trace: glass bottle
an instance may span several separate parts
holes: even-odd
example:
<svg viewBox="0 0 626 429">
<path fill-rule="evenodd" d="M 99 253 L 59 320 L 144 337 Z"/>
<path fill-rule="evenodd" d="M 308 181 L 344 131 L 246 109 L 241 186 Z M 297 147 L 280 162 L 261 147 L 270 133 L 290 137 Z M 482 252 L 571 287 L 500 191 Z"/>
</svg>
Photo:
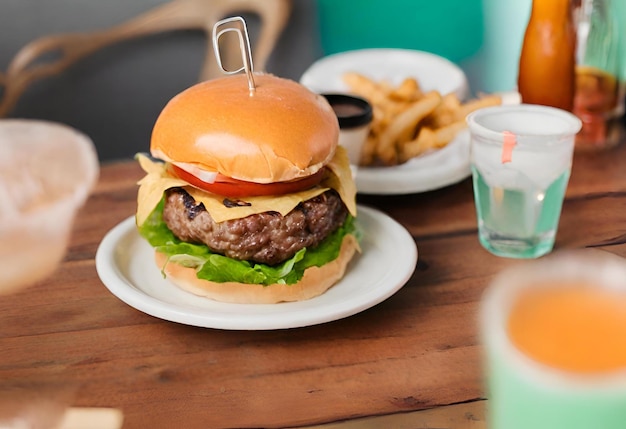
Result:
<svg viewBox="0 0 626 429">
<path fill-rule="evenodd" d="M 518 89 L 524 103 L 547 105 L 571 111 L 573 106 L 575 83 L 575 63 L 576 29 L 573 17 L 573 6 L 570 0 L 533 0 L 530 17 L 525 33 L 520 58 L 518 81 Z"/>
<path fill-rule="evenodd" d="M 620 69 L 618 24 L 611 12 L 610 0 L 581 0 L 580 4 L 575 10 L 578 32 L 576 75 L 576 86 L 574 112 L 583 122 L 583 128 L 577 136 L 576 149 L 588 149 L 609 147 L 619 143 L 619 117 L 623 112 L 623 104 L 620 99 L 619 74 Z"/>
</svg>

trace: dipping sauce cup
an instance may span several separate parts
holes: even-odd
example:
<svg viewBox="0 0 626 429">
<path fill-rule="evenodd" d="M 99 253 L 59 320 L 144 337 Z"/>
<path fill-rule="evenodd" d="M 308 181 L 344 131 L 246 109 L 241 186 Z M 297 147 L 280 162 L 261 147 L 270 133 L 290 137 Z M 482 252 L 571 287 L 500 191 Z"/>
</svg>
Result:
<svg viewBox="0 0 626 429">
<path fill-rule="evenodd" d="M 358 166 L 360 161 L 362 148 L 367 138 L 370 128 L 373 115 L 372 108 L 368 101 L 362 98 L 345 94 L 323 94 L 335 112 L 338 119 L 340 129 L 339 144 L 344 147 L 347 151 L 350 162 L 353 166 Z"/>
<path fill-rule="evenodd" d="M 480 321 L 481 342 L 484 348 L 484 374 L 486 379 L 488 427 L 492 429 L 623 429 L 626 425 L 626 260 L 604 251 L 587 249 L 576 251 L 559 251 L 538 260 L 522 262 L 501 272 L 488 287 L 481 302 Z"/>
<path fill-rule="evenodd" d="M 474 193 L 478 222 L 479 240 L 483 247 L 495 255 L 516 258 L 535 258 L 550 252 L 553 248 L 563 201 L 570 174 L 576 133 L 581 129 L 581 121 L 571 113 L 551 107 L 523 104 L 490 107 L 478 110 L 468 116 L 467 121 L 471 135 L 470 154 Z"/>
</svg>

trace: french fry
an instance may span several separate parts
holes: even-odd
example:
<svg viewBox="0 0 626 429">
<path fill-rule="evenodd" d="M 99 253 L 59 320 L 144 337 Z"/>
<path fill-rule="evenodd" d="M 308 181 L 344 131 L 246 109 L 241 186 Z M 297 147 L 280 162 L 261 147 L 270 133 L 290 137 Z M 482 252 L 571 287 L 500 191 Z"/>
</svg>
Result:
<svg viewBox="0 0 626 429">
<path fill-rule="evenodd" d="M 360 96 L 375 104 L 379 103 L 388 98 L 389 86 L 382 82 L 376 82 L 369 78 L 361 74 L 353 72 L 348 72 L 343 75 L 343 81 L 347 84 L 351 91 Z"/>
<path fill-rule="evenodd" d="M 392 92 L 394 91 L 394 88 L 388 81 L 382 80 L 378 82 L 377 81 L 378 88 L 380 92 L 380 93 L 385 95 L 385 97 L 390 97 Z"/>
<path fill-rule="evenodd" d="M 354 72 L 347 72 L 342 77 L 344 82 L 354 91 L 361 93 L 372 93 L 378 91 L 378 84 L 370 79 L 361 74 Z"/>
<path fill-rule="evenodd" d="M 444 127 L 439 128 L 435 130 L 435 148 L 441 148 L 445 146 L 451 142 L 457 135 L 460 131 L 464 130 L 467 126 L 464 119 L 463 120 L 454 122 Z"/>
<path fill-rule="evenodd" d="M 390 165 L 397 163 L 397 148 L 396 143 L 399 137 L 409 129 L 414 129 L 420 121 L 434 110 L 438 106 L 441 101 L 441 95 L 436 91 L 431 91 L 419 100 L 415 102 L 406 110 L 397 115 L 380 136 L 379 144 L 377 148 L 377 154 L 383 163 Z"/>
<path fill-rule="evenodd" d="M 369 165 L 373 163 L 375 157 L 377 142 L 377 137 L 371 133 L 366 139 L 362 149 L 360 159 L 359 161 L 360 165 Z"/>
<path fill-rule="evenodd" d="M 416 79 L 412 78 L 405 78 L 401 84 L 396 88 L 392 90 L 389 94 L 392 99 L 403 101 L 416 101 L 423 95 L 418 83 Z"/>
<path fill-rule="evenodd" d="M 405 143 L 401 147 L 399 153 L 399 161 L 403 163 L 408 161 L 410 159 L 421 155 L 435 146 L 435 133 L 432 129 L 424 127 L 420 131 L 416 139 Z"/>
<path fill-rule="evenodd" d="M 405 162 L 430 150 L 443 148 L 452 141 L 460 131 L 466 128 L 465 121 L 458 121 L 441 128 L 435 129 L 425 127 L 421 129 L 416 139 L 406 143 L 401 147 L 399 158 L 401 162 Z"/>
<path fill-rule="evenodd" d="M 386 81 L 376 81 L 364 75 L 353 72 L 343 74 L 343 79 L 353 93 L 368 100 L 373 107 L 373 117 L 368 138 L 363 148 L 360 161 L 360 165 L 372 165 L 377 164 L 394 165 L 431 151 L 441 149 L 450 143 L 462 129 L 466 128 L 465 117 L 470 113 L 480 108 L 501 104 L 500 96 L 488 95 L 464 103 L 453 93 L 442 95 L 435 91 L 424 93 L 419 83 L 415 78 L 407 77 L 398 85 L 394 86 Z"/>
<path fill-rule="evenodd" d="M 491 106 L 500 105 L 502 101 L 501 97 L 496 95 L 487 96 L 469 101 L 461 106 L 456 112 L 455 116 L 455 120 L 465 120 L 466 116 L 478 109 Z"/>
<path fill-rule="evenodd" d="M 442 101 L 429 118 L 426 118 L 425 122 L 432 128 L 437 128 L 445 126 L 457 120 L 456 116 L 457 110 L 461 107 L 461 103 L 455 93 L 449 93 L 442 97 Z"/>
</svg>

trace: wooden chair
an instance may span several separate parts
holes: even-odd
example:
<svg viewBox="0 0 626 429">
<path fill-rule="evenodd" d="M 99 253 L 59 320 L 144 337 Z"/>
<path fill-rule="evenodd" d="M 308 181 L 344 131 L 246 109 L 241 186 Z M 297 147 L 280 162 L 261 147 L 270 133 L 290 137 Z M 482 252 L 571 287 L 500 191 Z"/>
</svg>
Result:
<svg viewBox="0 0 626 429">
<path fill-rule="evenodd" d="M 105 47 L 131 39 L 176 30 L 203 30 L 210 40 L 213 26 L 216 22 L 225 17 L 243 13 L 251 13 L 259 16 L 261 23 L 258 39 L 253 45 L 253 54 L 255 69 L 262 70 L 288 20 L 292 8 L 289 0 L 173 0 L 119 25 L 102 31 L 49 35 L 33 41 L 23 47 L 12 60 L 5 74 L 0 73 L 0 117 L 6 116 L 10 112 L 26 89 L 34 82 L 43 78 L 59 74 L 81 59 Z M 207 49 L 199 79 L 204 80 L 220 75 L 213 52 L 212 43 L 207 43 Z M 229 61 L 233 54 L 239 55 L 239 46 L 228 42 L 224 50 L 219 49 L 225 61 Z M 46 56 L 55 58 L 45 61 Z"/>
</svg>

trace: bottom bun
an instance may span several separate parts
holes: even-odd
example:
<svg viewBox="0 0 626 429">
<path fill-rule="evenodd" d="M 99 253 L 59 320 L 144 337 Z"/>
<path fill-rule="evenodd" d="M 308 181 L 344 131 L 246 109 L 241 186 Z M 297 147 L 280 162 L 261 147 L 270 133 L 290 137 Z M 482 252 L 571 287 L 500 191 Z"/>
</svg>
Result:
<svg viewBox="0 0 626 429">
<path fill-rule="evenodd" d="M 355 253 L 359 248 L 357 240 L 354 235 L 348 234 L 343 238 L 339 256 L 334 260 L 320 267 L 311 267 L 305 270 L 304 274 L 299 282 L 289 285 L 281 284 L 263 285 L 232 282 L 219 283 L 197 278 L 195 269 L 167 261 L 167 256 L 159 252 L 154 252 L 157 265 L 161 267 L 169 280 L 182 289 L 197 295 L 203 296 L 217 301 L 233 303 L 268 304 L 283 302 L 306 300 L 322 294 L 343 277 L 346 268 Z"/>
</svg>

